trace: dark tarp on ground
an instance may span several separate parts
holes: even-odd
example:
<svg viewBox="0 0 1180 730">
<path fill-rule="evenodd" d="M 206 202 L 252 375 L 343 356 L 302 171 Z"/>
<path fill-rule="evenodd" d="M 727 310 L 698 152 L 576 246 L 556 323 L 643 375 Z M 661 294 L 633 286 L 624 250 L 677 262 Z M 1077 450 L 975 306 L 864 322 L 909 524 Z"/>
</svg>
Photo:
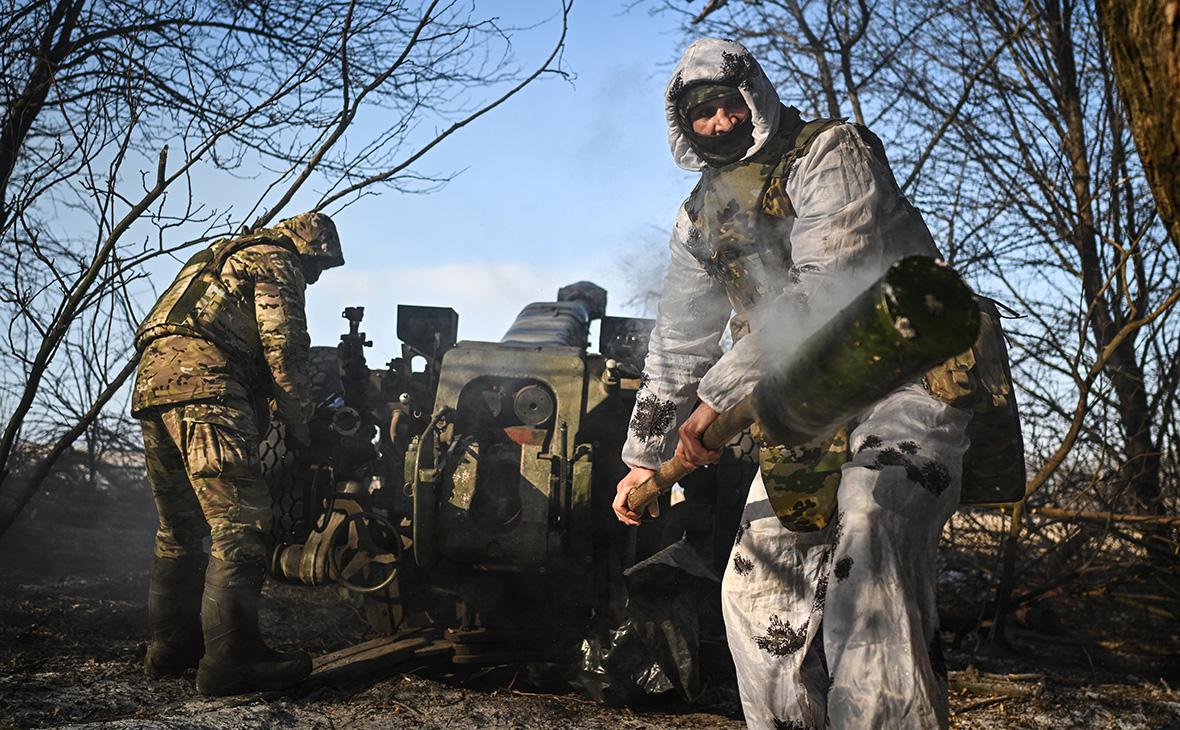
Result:
<svg viewBox="0 0 1180 730">
<path fill-rule="evenodd" d="M 700 657 L 701 609 L 718 602 L 719 579 L 686 541 L 682 539 L 626 570 L 624 574 L 628 595 L 627 618 L 620 626 L 597 632 L 582 643 L 581 665 L 573 681 L 579 688 L 597 700 L 613 704 L 623 704 L 674 689 L 688 702 L 699 696 L 703 686 Z"/>
</svg>

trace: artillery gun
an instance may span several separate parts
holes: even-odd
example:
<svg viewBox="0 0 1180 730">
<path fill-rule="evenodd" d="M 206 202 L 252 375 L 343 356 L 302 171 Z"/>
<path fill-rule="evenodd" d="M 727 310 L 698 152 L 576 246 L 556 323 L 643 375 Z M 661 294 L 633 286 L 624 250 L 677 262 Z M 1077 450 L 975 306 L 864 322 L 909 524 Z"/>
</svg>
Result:
<svg viewBox="0 0 1180 730">
<path fill-rule="evenodd" d="M 705 529 L 671 520 L 633 530 L 620 526 L 609 509 L 616 483 L 627 470 L 618 457 L 635 400 L 650 321 L 605 317 L 606 291 L 581 281 L 560 290 L 556 301 L 528 304 L 500 342 L 457 342 L 457 314 L 446 308 L 398 307 L 398 332 L 403 352 L 382 371 L 370 371 L 364 360 L 363 309 L 345 310 L 350 326 L 335 354 L 325 359 L 311 449 L 269 461 L 278 514 L 271 571 L 278 578 L 312 585 L 332 581 L 366 597 L 368 621 L 382 633 L 445 632 L 445 639 L 398 645 L 445 655 L 458 665 L 534 660 L 590 668 L 601 678 L 622 673 L 622 686 L 650 691 L 677 688 L 689 699 L 702 688 L 697 649 L 704 649 L 697 613 L 716 589 L 716 568 L 733 538 L 743 490 L 717 486 L 746 484 L 753 460 L 729 458 L 729 465 L 697 472 L 673 457 L 627 498 L 636 511 L 677 482 L 707 501 Z M 781 444 L 813 436 L 846 421 L 903 383 L 959 366 L 988 342 L 980 340 L 982 310 L 967 285 L 944 264 L 922 256 L 902 258 L 785 358 L 772 359 L 751 395 L 713 422 L 704 438 L 713 449 L 725 444 L 755 419 Z M 1007 378 L 974 382 L 963 381 L 964 394 L 987 402 L 981 414 L 1016 419 Z M 1007 479 L 1011 464 L 999 463 L 972 498 L 1023 490 L 1023 481 Z M 788 517 L 816 502 L 788 494 L 777 497 Z M 586 351 L 590 321 L 601 317 L 599 353 Z M 275 448 L 281 436 L 277 428 L 266 443 Z M 686 539 L 696 531 L 696 550 Z"/>
<path fill-rule="evenodd" d="M 423 629 L 440 639 L 429 646 L 458 665 L 528 660 L 575 662 L 588 634 L 626 621 L 624 571 L 685 533 L 685 521 L 665 520 L 632 530 L 617 523 L 610 508 L 617 482 L 628 471 L 619 456 L 638 388 L 652 320 L 605 316 L 606 291 L 581 281 L 561 289 L 555 301 L 527 304 L 499 342 L 457 341 L 458 315 L 450 308 L 398 305 L 396 327 L 402 353 L 378 370 L 366 365 L 362 308 L 345 309 L 349 329 L 336 348 L 313 347 L 315 412 L 311 447 L 303 453 L 284 452 L 282 426 L 274 423 L 262 450 L 275 507 L 271 574 L 279 580 L 314 585 L 337 583 L 363 597 L 368 622 L 381 634 L 402 636 Z M 717 483 L 743 484 L 751 476 L 753 444 L 747 441 L 747 460 L 731 455 L 724 464 L 698 474 L 686 486 L 696 501 L 709 500 L 686 528 L 717 567 L 726 559 L 740 512 L 741 490 L 719 490 Z M 600 320 L 597 353 L 588 349 L 590 323 Z M 714 510 L 717 495 L 731 495 L 729 509 Z"/>
</svg>

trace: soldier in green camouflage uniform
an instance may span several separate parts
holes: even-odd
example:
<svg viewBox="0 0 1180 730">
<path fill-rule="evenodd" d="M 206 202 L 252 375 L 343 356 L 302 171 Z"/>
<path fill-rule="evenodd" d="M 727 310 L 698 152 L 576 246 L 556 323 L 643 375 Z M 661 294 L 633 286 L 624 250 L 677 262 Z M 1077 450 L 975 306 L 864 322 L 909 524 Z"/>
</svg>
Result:
<svg viewBox="0 0 1180 730">
<path fill-rule="evenodd" d="M 270 498 L 259 464 L 260 425 L 268 422 L 267 401 L 295 447 L 305 445 L 310 414 L 309 345 L 304 308 L 304 290 L 324 269 L 344 264 L 333 222 L 323 213 L 306 213 L 249 236 L 220 240 L 192 257 L 137 330 L 136 347 L 142 354 L 132 399 L 132 413 L 142 421 L 147 469 L 160 517 L 149 601 L 152 640 L 144 664 L 150 677 L 177 675 L 200 662 L 197 684 L 203 694 L 224 694 L 288 686 L 305 676 L 311 666 L 306 655 L 273 653 L 258 637 L 257 609 L 266 560 L 266 536 L 271 524 Z M 211 536 L 211 553 L 207 568 L 202 542 Z"/>
</svg>

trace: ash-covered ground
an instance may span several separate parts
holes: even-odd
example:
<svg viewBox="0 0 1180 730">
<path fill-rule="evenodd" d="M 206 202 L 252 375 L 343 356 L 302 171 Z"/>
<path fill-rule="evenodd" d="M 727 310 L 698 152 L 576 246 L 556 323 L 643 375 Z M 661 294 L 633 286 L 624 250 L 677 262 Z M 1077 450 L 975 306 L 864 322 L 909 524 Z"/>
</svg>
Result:
<svg viewBox="0 0 1180 730">
<path fill-rule="evenodd" d="M 699 707 L 660 697 L 639 708 L 611 708 L 573 694 L 546 694 L 524 690 L 512 667 L 459 675 L 436 667 L 380 676 L 329 689 L 207 700 L 196 695 L 192 678 L 149 682 L 140 671 L 147 640 L 146 596 L 154 518 L 150 497 L 130 495 L 120 498 L 40 499 L 0 543 L 0 726 L 29 727 L 177 728 L 482 727 L 543 728 L 742 728 L 732 691 L 713 691 Z M 1047 634 L 1030 619 L 1016 627 L 1016 653 L 999 659 L 950 650 L 952 728 L 1180 728 L 1180 671 L 1174 651 L 1180 627 L 1150 617 L 1077 615 L 1077 605 L 1059 612 L 1057 633 Z M 372 637 L 359 608 L 330 589 L 307 589 L 270 583 L 263 608 L 264 633 L 279 645 L 324 654 Z M 976 604 L 979 587 L 957 572 L 943 585 L 944 615 L 960 615 Z M 949 644 L 956 638 L 951 625 L 944 635 Z M 958 636 L 960 648 L 974 643 Z M 1077 628 L 1088 621 L 1090 634 Z"/>
</svg>

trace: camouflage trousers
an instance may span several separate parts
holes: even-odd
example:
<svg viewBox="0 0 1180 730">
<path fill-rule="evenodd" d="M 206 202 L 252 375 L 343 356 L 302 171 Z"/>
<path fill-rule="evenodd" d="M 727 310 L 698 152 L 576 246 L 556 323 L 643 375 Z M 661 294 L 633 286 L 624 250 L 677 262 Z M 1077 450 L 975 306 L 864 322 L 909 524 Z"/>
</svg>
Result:
<svg viewBox="0 0 1180 730">
<path fill-rule="evenodd" d="M 845 462 L 838 442 L 830 452 L 840 465 L 834 518 L 818 530 L 789 530 L 783 521 L 820 515 L 825 510 L 776 509 L 775 483 L 786 484 L 791 492 L 819 494 L 828 476 L 824 467 L 793 483 L 790 474 L 774 473 L 782 465 L 765 463 L 750 488 L 738 535 L 722 582 L 722 606 L 746 721 L 750 728 L 933 729 L 947 726 L 949 719 L 945 668 L 942 664 L 935 599 L 937 545 L 942 526 L 958 506 L 969 413 L 944 404 L 916 384 L 895 391 L 861 415 L 848 437 L 849 457 Z"/>
<path fill-rule="evenodd" d="M 204 536 L 211 536 L 211 556 L 230 562 L 264 562 L 266 558 L 266 538 L 272 519 L 270 495 L 259 462 L 259 434 L 253 410 L 245 401 L 225 403 L 188 403 L 154 409 L 141 416 L 147 472 L 160 518 L 154 549 L 157 557 L 176 558 L 202 553 Z"/>
</svg>

